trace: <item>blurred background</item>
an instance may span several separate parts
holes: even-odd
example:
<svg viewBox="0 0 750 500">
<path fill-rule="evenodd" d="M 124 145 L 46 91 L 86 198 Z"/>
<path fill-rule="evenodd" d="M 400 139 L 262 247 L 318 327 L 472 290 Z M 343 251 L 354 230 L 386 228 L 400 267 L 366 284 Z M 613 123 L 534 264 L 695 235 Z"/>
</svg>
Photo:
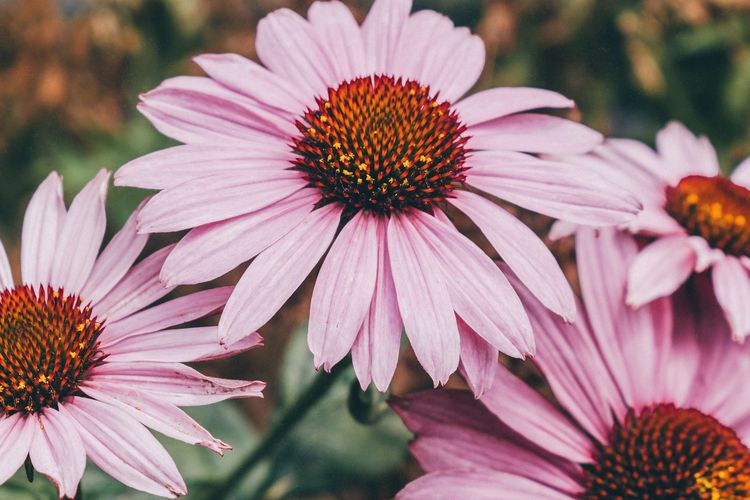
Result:
<svg viewBox="0 0 750 500">
<path fill-rule="evenodd" d="M 0 237 L 16 265 L 23 210 L 37 184 L 53 169 L 63 173 L 68 199 L 102 167 L 113 170 L 134 157 L 171 145 L 135 109 L 138 94 L 152 88 L 165 78 L 180 74 L 200 74 L 189 58 L 204 52 L 233 52 L 254 58 L 254 29 L 259 19 L 276 8 L 289 7 L 303 14 L 311 2 L 301 0 L 0 0 Z M 609 135 L 636 138 L 651 143 L 655 132 L 670 119 L 679 119 L 694 131 L 707 134 L 717 148 L 726 171 L 750 153 L 750 0 L 414 0 L 415 9 L 434 9 L 478 33 L 486 43 L 488 60 L 477 89 L 495 86 L 532 86 L 554 89 L 576 100 L 578 108 L 571 116 Z M 346 373 L 328 396 L 242 486 L 236 498 L 319 498 L 372 499 L 390 496 L 420 471 L 405 452 L 409 434 L 378 399 L 365 405 L 368 396 L 350 390 L 352 375 Z M 303 329 L 313 284 L 309 279 L 271 323 L 261 330 L 267 346 L 232 360 L 206 364 L 200 369 L 227 377 L 262 379 L 269 383 L 265 399 L 227 403 L 193 412 L 218 437 L 235 445 L 235 451 L 221 460 L 208 451 L 166 442 L 192 490 L 188 498 L 211 498 L 210 491 L 243 458 L 278 412 L 284 409 L 314 376 Z M 148 193 L 127 188 L 110 192 L 108 207 L 110 236 Z M 112 482 L 90 465 L 84 483 L 87 498 L 146 498 Z M 398 394 L 431 386 L 406 346 L 392 389 Z M 55 498 L 44 479 L 30 485 L 19 475 L 0 489 L 0 499 Z M 569 242 L 553 246 L 573 281 Z M 522 212 L 524 220 L 543 235 L 551 221 Z M 372 0 L 346 0 L 361 21 Z M 154 237 L 150 248 L 157 248 L 180 235 Z M 527 364 L 515 368 L 533 382 L 539 379 Z M 224 285 L 237 282 L 241 268 L 220 280 Z"/>
</svg>

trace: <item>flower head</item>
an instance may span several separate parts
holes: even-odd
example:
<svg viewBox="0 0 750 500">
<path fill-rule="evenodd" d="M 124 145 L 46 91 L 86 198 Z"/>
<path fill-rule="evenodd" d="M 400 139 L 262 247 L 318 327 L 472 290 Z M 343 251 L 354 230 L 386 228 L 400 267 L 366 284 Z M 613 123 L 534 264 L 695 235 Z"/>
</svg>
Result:
<svg viewBox="0 0 750 500">
<path fill-rule="evenodd" d="M 394 400 L 393 406 L 416 436 L 410 449 L 428 474 L 407 486 L 398 497 L 405 499 L 434 497 L 588 499 L 623 498 L 747 498 L 750 494 L 750 416 L 746 381 L 750 368 L 746 350 L 721 334 L 727 328 L 717 304 L 690 293 L 657 300 L 635 311 L 624 303 L 627 267 L 637 255 L 637 246 L 630 236 L 609 228 L 596 235 L 593 230 L 579 230 L 576 247 L 584 302 L 580 309 L 582 319 L 574 325 L 563 324 L 526 291 L 522 294 L 541 345 L 535 361 L 554 395 L 555 404 L 505 369 L 498 370 L 494 386 L 477 401 L 466 391 L 432 391 Z"/>
<path fill-rule="evenodd" d="M 327 252 L 313 291 L 308 340 L 317 366 L 328 369 L 352 350 L 354 367 L 363 386 L 371 382 L 385 391 L 396 366 L 403 327 L 418 358 L 436 384 L 445 382 L 461 361 L 472 366 L 478 393 L 492 380 L 483 369 L 501 351 L 519 358 L 535 351 L 529 323 L 518 297 L 489 257 L 453 227 L 443 211 L 450 204 L 473 219 L 497 251 L 547 307 L 572 321 L 575 310 L 572 292 L 554 258 L 540 240 L 512 215 L 485 197 L 485 192 L 538 212 L 584 224 L 616 224 L 626 221 L 640 208 L 635 198 L 575 165 L 539 159 L 537 153 L 584 153 L 602 140 L 599 134 L 579 124 L 530 110 L 573 107 L 570 100 L 554 92 L 528 88 L 497 88 L 461 98 L 477 82 L 485 60 L 482 40 L 433 11 L 412 13 L 410 0 L 377 0 L 361 27 L 341 2 L 313 2 L 306 19 L 285 8 L 272 13 L 259 22 L 255 47 L 263 66 L 233 54 L 206 54 L 194 59 L 209 77 L 177 77 L 142 96 L 139 108 L 160 131 L 186 144 L 133 160 L 116 173 L 116 183 L 160 190 L 139 212 L 139 231 L 154 232 L 192 229 L 167 259 L 161 276 L 168 285 L 208 281 L 255 257 L 229 301 L 218 328 L 225 343 L 267 323 Z"/>
<path fill-rule="evenodd" d="M 220 454 L 229 448 L 182 411 L 179 406 L 203 405 L 234 397 L 260 396 L 264 383 L 208 377 L 181 363 L 224 357 L 262 344 L 256 332 L 225 348 L 218 344 L 217 327 L 172 328 L 220 310 L 232 291 L 226 287 L 199 292 L 150 306 L 173 290 L 162 285 L 157 276 L 171 247 L 164 248 L 136 263 L 148 239 L 137 233 L 134 215 L 99 254 L 106 226 L 104 205 L 109 174 L 103 170 L 77 195 L 67 211 L 63 202 L 61 178 L 52 172 L 35 193 L 25 214 L 21 251 L 21 284 L 14 284 L 6 253 L 0 244 L 0 438 L 0 484 L 7 480 L 29 457 L 33 467 L 56 483 L 60 496 L 74 497 L 88 457 L 107 473 L 131 487 L 162 496 L 179 496 L 187 489 L 171 457 L 145 427 L 188 443 L 204 446 Z"/>
</svg>

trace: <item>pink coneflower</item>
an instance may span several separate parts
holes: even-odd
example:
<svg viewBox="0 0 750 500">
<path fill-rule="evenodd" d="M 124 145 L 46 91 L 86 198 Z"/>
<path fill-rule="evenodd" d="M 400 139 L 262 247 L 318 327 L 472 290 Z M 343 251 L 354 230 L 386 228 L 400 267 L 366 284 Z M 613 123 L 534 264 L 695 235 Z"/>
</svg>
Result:
<svg viewBox="0 0 750 500">
<path fill-rule="evenodd" d="M 156 252 L 134 265 L 148 238 L 138 234 L 133 216 L 99 254 L 105 230 L 105 201 L 109 174 L 103 170 L 76 197 L 67 211 L 63 202 L 61 178 L 54 172 L 43 182 L 31 200 L 24 219 L 21 252 L 22 284 L 14 285 L 6 253 L 0 244 L 0 457 L 0 485 L 13 475 L 28 457 L 35 470 L 48 476 L 58 488 L 60 496 L 74 498 L 88 457 L 101 469 L 126 485 L 156 495 L 174 497 L 186 493 L 186 486 L 169 454 L 145 427 L 188 443 L 202 445 L 221 455 L 228 447 L 177 407 L 211 404 L 228 398 L 260 396 L 264 383 L 208 377 L 181 363 L 222 357 L 260 345 L 262 339 L 254 333 L 223 349 L 216 341 L 216 327 L 172 328 L 221 309 L 231 291 L 228 287 L 203 291 L 147 307 L 172 291 L 160 282 L 157 276 L 171 247 Z"/>
<path fill-rule="evenodd" d="M 361 27 L 341 2 L 314 2 L 306 19 L 285 8 L 264 17 L 257 28 L 256 49 L 264 67 L 235 54 L 207 54 L 194 59 L 210 77 L 176 77 L 143 96 L 139 108 L 161 132 L 186 144 L 133 160 L 116 174 L 116 184 L 162 190 L 139 212 L 139 231 L 166 232 L 193 228 L 167 259 L 161 277 L 169 285 L 208 281 L 255 257 L 228 302 L 218 330 L 223 342 L 230 342 L 268 322 L 328 251 L 313 290 L 308 339 L 316 367 L 330 368 L 352 350 L 354 367 L 364 388 L 372 380 L 381 391 L 388 387 L 397 362 L 401 333 L 404 328 L 417 357 L 436 384 L 445 382 L 462 359 L 473 366 L 495 358 L 498 350 L 517 357 L 535 352 L 529 321 L 516 294 L 489 257 L 448 223 L 442 211 L 449 203 L 472 219 L 506 262 L 548 308 L 572 321 L 575 309 L 573 295 L 554 258 L 537 236 L 508 212 L 480 194 L 479 190 L 544 214 L 584 224 L 619 224 L 639 209 L 636 201 L 617 187 L 574 165 L 538 159 L 536 153 L 584 153 L 602 140 L 599 134 L 577 123 L 528 110 L 572 107 L 573 102 L 556 93 L 532 88 L 495 88 L 461 99 L 481 74 L 486 54 L 480 39 L 432 10 L 411 14 L 411 0 L 377 0 Z"/>
<path fill-rule="evenodd" d="M 591 229 L 578 232 L 577 253 L 584 302 L 576 326 L 563 323 L 526 292 L 522 295 L 541 345 L 535 361 L 549 383 L 556 405 L 503 368 L 497 371 L 495 385 L 478 401 L 467 391 L 433 391 L 395 400 L 393 405 L 416 436 L 410 449 L 428 474 L 405 487 L 398 498 L 587 499 L 635 498 L 749 498 L 750 490 L 750 408 L 747 404 L 750 369 L 747 353 L 724 334 L 728 328 L 716 303 L 709 303 L 696 312 L 695 295 L 682 294 L 673 301 L 665 297 L 635 311 L 624 303 L 627 266 L 637 254 L 636 243 L 626 234 L 607 228 L 597 237 Z"/>
<path fill-rule="evenodd" d="M 631 222 L 623 227 L 631 232 L 655 239 L 643 249 L 629 271 L 627 302 L 636 307 L 674 292 L 692 275 L 710 269 L 716 296 L 731 326 L 734 339 L 743 340 L 750 332 L 750 191 L 750 158 L 741 163 L 729 178 L 722 175 L 716 153 L 707 138 L 695 136 L 680 123 L 670 122 L 656 137 L 656 152 L 636 140 L 611 139 L 586 156 L 566 159 L 595 169 L 620 185 L 633 189 L 644 205 L 644 210 Z M 555 237 L 565 234 L 564 228 L 558 225 Z"/>
</svg>

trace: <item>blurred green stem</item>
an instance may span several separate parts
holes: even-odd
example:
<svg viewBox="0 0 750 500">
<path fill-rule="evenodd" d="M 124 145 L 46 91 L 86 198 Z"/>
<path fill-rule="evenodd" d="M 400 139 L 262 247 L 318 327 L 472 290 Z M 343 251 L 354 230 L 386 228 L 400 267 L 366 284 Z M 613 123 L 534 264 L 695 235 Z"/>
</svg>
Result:
<svg viewBox="0 0 750 500">
<path fill-rule="evenodd" d="M 329 390 L 339 376 L 349 368 L 350 364 L 347 359 L 341 361 L 331 369 L 330 374 L 323 371 L 319 372 L 314 379 L 292 404 L 288 406 L 278 418 L 270 426 L 262 440 L 239 465 L 219 488 L 211 493 L 211 498 L 227 498 L 260 461 L 268 456 L 278 447 L 294 428 Z"/>
</svg>

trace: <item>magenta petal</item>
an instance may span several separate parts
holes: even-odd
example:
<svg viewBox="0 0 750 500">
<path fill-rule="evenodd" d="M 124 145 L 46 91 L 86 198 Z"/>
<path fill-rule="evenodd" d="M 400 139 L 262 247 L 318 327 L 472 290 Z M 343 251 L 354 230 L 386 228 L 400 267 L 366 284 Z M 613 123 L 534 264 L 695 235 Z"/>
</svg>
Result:
<svg viewBox="0 0 750 500">
<path fill-rule="evenodd" d="M 475 397 L 479 398 L 491 387 L 495 379 L 495 372 L 499 366 L 497 349 L 484 340 L 465 323 L 459 316 L 457 322 L 460 336 L 461 354 L 461 364 L 462 372 Z"/>
<path fill-rule="evenodd" d="M 642 250 L 631 265 L 628 277 L 628 286 L 627 303 L 634 307 L 639 307 L 657 298 L 670 295 L 682 285 L 692 273 L 696 262 L 696 254 L 686 236 L 679 235 L 661 238 L 652 243 Z"/>
<path fill-rule="evenodd" d="M 545 108 L 571 108 L 575 106 L 574 102 L 558 93 L 544 89 L 517 87 L 502 87 L 482 91 L 474 94 L 460 101 L 455 107 L 462 122 L 468 125 L 477 125 L 501 117 L 524 111 Z"/>
<path fill-rule="evenodd" d="M 371 304 L 376 280 L 379 242 L 377 235 L 378 218 L 360 211 L 346 224 L 334 241 L 322 265 L 313 290 L 308 331 L 308 343 L 313 356 L 316 369 L 323 365 L 327 371 L 349 352 Z"/>
<path fill-rule="evenodd" d="M 30 458 L 35 470 L 47 476 L 58 488 L 60 498 L 66 497 L 74 498 L 84 471 L 86 463 L 86 451 L 79 435 L 80 426 L 64 412 L 50 408 L 46 408 L 43 413 L 39 415 L 29 453 Z"/>
<path fill-rule="evenodd" d="M 750 276 L 745 268 L 736 257 L 727 256 L 713 266 L 712 276 L 716 298 L 724 311 L 732 331 L 732 338 L 742 342 L 750 333 Z"/>
<path fill-rule="evenodd" d="M 36 417 L 24 417 L 19 414 L 15 414 L 11 416 L 0 418 L 0 458 L 0 484 L 2 484 L 15 474 L 23 464 L 28 455 L 31 445 L 37 423 Z"/>
</svg>

